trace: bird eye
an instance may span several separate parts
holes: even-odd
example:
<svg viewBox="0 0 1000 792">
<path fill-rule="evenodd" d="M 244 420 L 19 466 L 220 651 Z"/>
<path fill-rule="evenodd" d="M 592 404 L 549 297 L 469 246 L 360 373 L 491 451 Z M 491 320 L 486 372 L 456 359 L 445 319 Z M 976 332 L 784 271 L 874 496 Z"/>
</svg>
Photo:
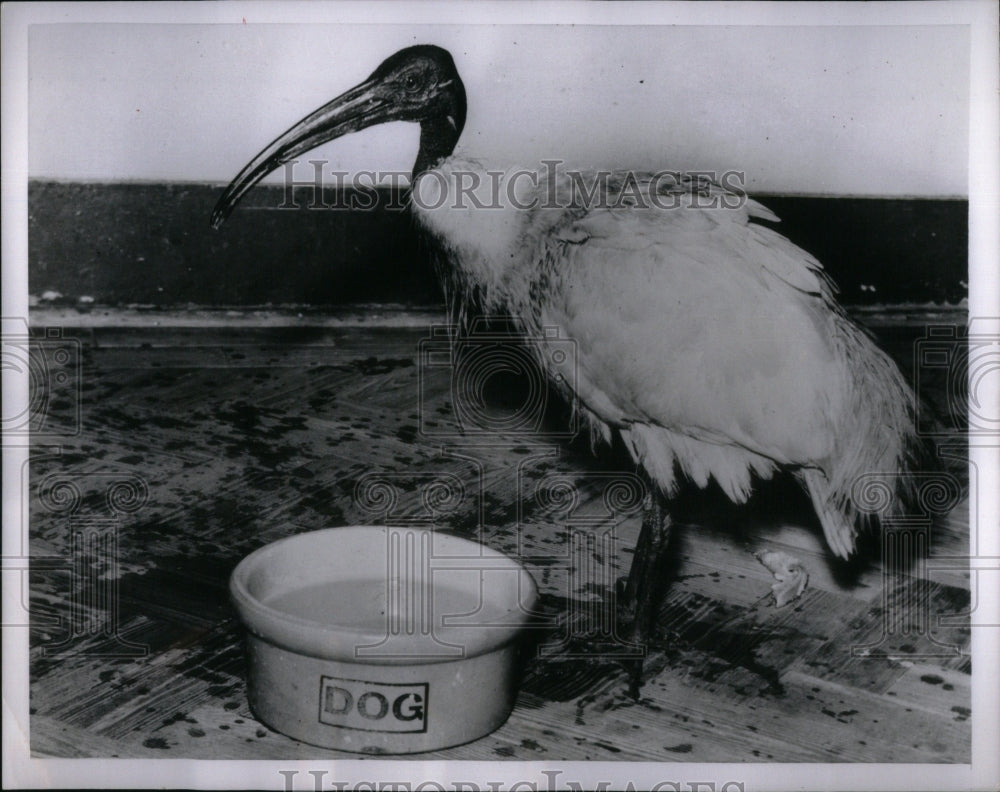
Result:
<svg viewBox="0 0 1000 792">
<path fill-rule="evenodd" d="M 409 92 L 415 92 L 421 89 L 423 84 L 423 80 L 421 76 L 414 72 L 410 72 L 403 77 L 403 87 Z"/>
</svg>

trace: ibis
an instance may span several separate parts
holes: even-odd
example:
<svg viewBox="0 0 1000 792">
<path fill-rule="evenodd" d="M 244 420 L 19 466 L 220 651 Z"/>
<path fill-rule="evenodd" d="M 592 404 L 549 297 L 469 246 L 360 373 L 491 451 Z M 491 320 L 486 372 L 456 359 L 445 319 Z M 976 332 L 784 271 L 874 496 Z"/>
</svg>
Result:
<svg viewBox="0 0 1000 792">
<path fill-rule="evenodd" d="M 449 51 L 421 44 L 394 53 L 362 82 L 295 123 L 247 164 L 220 196 L 210 221 L 217 229 L 248 190 L 268 173 L 326 141 L 387 121 L 410 121 L 420 124 L 419 148 L 410 183 L 410 211 L 440 252 L 439 272 L 448 299 L 462 315 L 474 311 L 509 317 L 534 345 L 539 364 L 576 407 L 598 443 L 621 441 L 648 485 L 636 552 L 621 590 L 630 638 L 645 646 L 664 590 L 663 563 L 670 537 L 672 500 L 683 480 L 705 488 L 713 480 L 734 503 L 746 502 L 756 484 L 780 470 L 790 471 L 808 495 L 830 550 L 841 559 L 849 557 L 868 515 L 851 490 L 864 475 L 881 474 L 898 489 L 894 502 L 903 503 L 916 449 L 912 391 L 895 364 L 838 305 L 835 286 L 818 261 L 767 225 L 778 219 L 761 204 L 712 182 L 616 172 L 581 187 L 579 174 L 506 172 L 506 184 L 477 160 L 454 153 L 466 120 L 466 91 Z M 574 356 L 546 354 L 547 327 L 575 344 Z M 489 203 L 459 199 L 472 181 L 484 187 Z M 633 691 L 639 689 L 641 662 L 631 669 Z M 553 185 L 570 199 L 550 200 Z"/>
</svg>

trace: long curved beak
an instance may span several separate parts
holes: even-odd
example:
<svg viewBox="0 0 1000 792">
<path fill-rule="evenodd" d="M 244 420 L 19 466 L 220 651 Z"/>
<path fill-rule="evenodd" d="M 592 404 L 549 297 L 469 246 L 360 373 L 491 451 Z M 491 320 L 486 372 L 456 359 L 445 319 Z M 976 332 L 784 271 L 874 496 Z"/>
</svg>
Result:
<svg viewBox="0 0 1000 792">
<path fill-rule="evenodd" d="M 223 192 L 212 213 L 210 222 L 213 229 L 218 229 L 246 193 L 266 175 L 287 162 L 327 141 L 391 119 L 393 105 L 375 91 L 380 81 L 369 79 L 334 99 L 298 122 L 272 142 L 244 167 Z"/>
</svg>

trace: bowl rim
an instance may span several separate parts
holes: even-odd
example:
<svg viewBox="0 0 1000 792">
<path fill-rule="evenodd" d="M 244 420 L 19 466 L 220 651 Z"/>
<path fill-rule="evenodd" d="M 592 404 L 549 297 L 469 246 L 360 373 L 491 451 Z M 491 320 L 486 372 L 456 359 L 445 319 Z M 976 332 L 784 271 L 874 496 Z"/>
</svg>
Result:
<svg viewBox="0 0 1000 792">
<path fill-rule="evenodd" d="M 448 531 L 424 526 L 349 525 L 308 531 L 281 538 L 257 548 L 241 560 L 230 575 L 229 593 L 236 612 L 244 626 L 258 638 L 292 652 L 337 662 L 370 665 L 419 665 L 458 662 L 500 649 L 516 639 L 523 629 L 539 598 L 537 583 L 531 573 L 516 559 L 486 545 Z M 326 623 L 294 615 L 268 605 L 249 591 L 249 577 L 264 565 L 269 557 L 289 544 L 304 544 L 330 534 L 386 532 L 391 529 L 423 532 L 446 537 L 449 542 L 474 546 L 482 556 L 504 560 L 521 573 L 521 579 L 527 583 L 521 602 L 525 614 L 519 623 L 512 623 L 508 629 L 483 630 L 478 632 L 478 639 L 468 643 L 461 656 L 384 656 L 356 657 L 354 650 L 360 645 L 374 645 L 385 639 L 385 633 Z"/>
</svg>

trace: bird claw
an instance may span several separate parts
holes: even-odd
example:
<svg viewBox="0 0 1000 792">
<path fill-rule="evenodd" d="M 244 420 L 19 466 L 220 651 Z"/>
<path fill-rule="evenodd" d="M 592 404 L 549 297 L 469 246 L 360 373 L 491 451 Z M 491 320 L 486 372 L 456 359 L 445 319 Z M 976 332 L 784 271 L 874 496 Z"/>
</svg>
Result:
<svg viewBox="0 0 1000 792">
<path fill-rule="evenodd" d="M 780 608 L 799 598 L 807 586 L 809 577 L 807 570 L 800 560 L 786 553 L 778 551 L 760 551 L 753 553 L 757 560 L 769 570 L 777 581 L 772 587 L 776 607 Z"/>
</svg>

